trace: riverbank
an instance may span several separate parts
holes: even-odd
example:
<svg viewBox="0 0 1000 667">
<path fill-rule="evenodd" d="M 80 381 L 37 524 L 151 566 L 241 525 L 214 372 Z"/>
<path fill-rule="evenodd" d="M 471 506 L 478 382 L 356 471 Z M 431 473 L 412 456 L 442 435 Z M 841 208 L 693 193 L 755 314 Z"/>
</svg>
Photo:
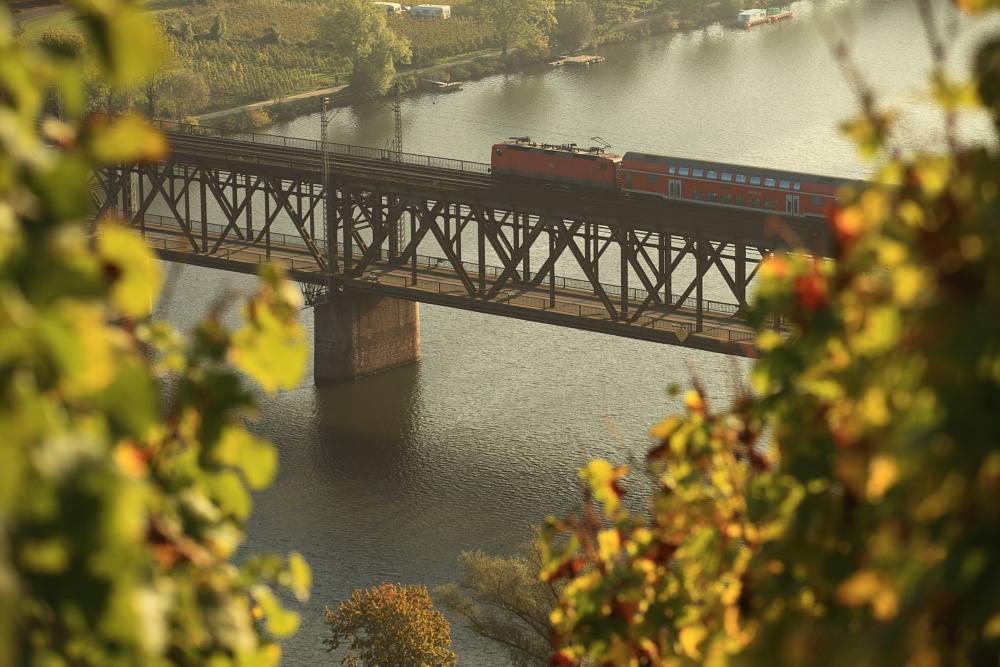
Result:
<svg viewBox="0 0 1000 667">
<path fill-rule="evenodd" d="M 350 92 L 347 84 L 289 96 L 284 96 L 199 115 L 195 118 L 200 124 L 244 130 L 262 130 L 273 124 L 292 120 L 300 116 L 315 113 L 320 109 L 320 98 L 327 96 L 330 107 L 347 106 L 358 98 Z M 416 69 L 402 70 L 395 75 L 402 93 L 412 92 L 425 87 L 424 80 L 430 73 L 439 81 L 469 81 L 500 73 L 517 71 L 551 61 L 555 56 L 548 52 L 533 57 L 511 48 L 506 56 L 497 51 L 474 57 L 459 57 L 454 60 Z M 699 22 L 678 18 L 675 11 L 664 11 L 619 24 L 586 43 L 581 50 L 648 37 L 653 35 L 703 27 L 719 21 L 715 19 Z"/>
</svg>

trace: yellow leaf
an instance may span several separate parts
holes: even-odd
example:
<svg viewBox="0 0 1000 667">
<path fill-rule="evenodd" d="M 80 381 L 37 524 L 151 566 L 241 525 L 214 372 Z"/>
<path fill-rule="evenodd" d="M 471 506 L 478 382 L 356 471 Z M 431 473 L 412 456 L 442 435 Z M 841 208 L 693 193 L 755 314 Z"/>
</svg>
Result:
<svg viewBox="0 0 1000 667">
<path fill-rule="evenodd" d="M 89 145 L 94 157 L 98 162 L 106 164 L 115 163 L 129 163 L 159 161 L 165 159 L 169 151 L 165 137 L 140 118 L 133 116 L 121 116 L 94 134 Z"/>
<path fill-rule="evenodd" d="M 111 294 L 112 304 L 124 315 L 131 318 L 139 318 L 151 313 L 154 297 L 158 292 L 160 284 L 160 269 L 151 252 L 139 238 L 124 228 L 117 225 L 105 223 L 102 227 L 99 245 L 99 250 L 105 266 L 105 273 L 111 281 Z"/>
<path fill-rule="evenodd" d="M 701 655 L 698 647 L 707 636 L 708 632 L 704 626 L 700 625 L 695 625 L 691 626 L 687 626 L 680 630 L 679 637 L 682 646 L 685 653 L 693 659 L 699 659 Z"/>
<path fill-rule="evenodd" d="M 880 455 L 872 459 L 869 468 L 869 475 L 866 487 L 866 496 L 872 500 L 882 497 L 888 489 L 892 487 L 898 478 L 898 466 L 894 456 Z"/>
</svg>

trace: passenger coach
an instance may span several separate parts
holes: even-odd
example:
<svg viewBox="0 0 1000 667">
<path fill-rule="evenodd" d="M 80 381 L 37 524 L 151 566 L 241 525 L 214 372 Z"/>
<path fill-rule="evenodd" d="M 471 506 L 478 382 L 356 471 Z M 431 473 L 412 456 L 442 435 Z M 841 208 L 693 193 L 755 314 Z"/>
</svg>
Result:
<svg viewBox="0 0 1000 667">
<path fill-rule="evenodd" d="M 802 173 L 765 169 L 634 152 L 626 152 L 621 162 L 621 187 L 624 192 L 727 206 L 758 208 L 798 216 L 807 215 L 830 216 L 835 208 L 839 189 L 845 187 L 861 187 L 861 182 Z"/>
</svg>

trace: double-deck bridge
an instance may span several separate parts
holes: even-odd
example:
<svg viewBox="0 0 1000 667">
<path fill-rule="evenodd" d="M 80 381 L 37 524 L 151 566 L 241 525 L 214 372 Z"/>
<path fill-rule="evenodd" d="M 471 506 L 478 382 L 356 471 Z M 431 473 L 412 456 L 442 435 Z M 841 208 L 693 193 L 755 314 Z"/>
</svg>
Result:
<svg viewBox="0 0 1000 667">
<path fill-rule="evenodd" d="M 353 377 L 419 357 L 418 315 L 412 302 L 423 302 L 737 355 L 753 355 L 755 334 L 742 320 L 749 286 L 763 258 L 779 248 L 795 247 L 828 256 L 832 238 L 824 221 L 684 202 L 629 198 L 584 189 L 495 180 L 484 164 L 327 143 L 282 137 L 177 125 L 163 125 L 173 151 L 165 162 L 104 169 L 95 176 L 94 197 L 99 213 L 122 216 L 166 260 L 241 272 L 254 272 L 261 261 L 283 265 L 317 306 L 317 377 Z M 354 356 L 351 367 L 324 374 L 318 361 L 329 354 Z M 321 320 L 339 329 L 332 342 L 320 343 Z"/>
</svg>

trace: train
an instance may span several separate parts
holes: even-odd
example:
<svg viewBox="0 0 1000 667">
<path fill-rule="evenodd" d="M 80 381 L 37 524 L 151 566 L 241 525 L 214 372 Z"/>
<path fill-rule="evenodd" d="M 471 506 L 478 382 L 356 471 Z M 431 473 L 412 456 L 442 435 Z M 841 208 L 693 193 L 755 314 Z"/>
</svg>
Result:
<svg viewBox="0 0 1000 667">
<path fill-rule="evenodd" d="M 534 142 L 528 137 L 512 137 L 506 141 L 494 144 L 491 153 L 491 172 L 497 179 L 529 179 L 608 192 L 622 196 L 653 197 L 708 205 L 759 209 L 795 216 L 830 216 L 837 205 L 838 195 L 843 188 L 860 188 L 864 182 L 832 177 L 638 152 L 614 153 L 603 147 L 580 148 L 575 144 L 556 145 Z"/>
</svg>

